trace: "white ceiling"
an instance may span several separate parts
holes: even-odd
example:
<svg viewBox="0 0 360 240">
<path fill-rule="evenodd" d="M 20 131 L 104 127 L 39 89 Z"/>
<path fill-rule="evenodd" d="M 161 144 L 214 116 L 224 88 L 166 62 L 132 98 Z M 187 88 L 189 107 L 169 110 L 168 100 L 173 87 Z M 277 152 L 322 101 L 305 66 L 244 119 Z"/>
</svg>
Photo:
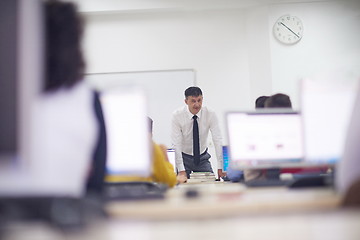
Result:
<svg viewBox="0 0 360 240">
<path fill-rule="evenodd" d="M 288 3 L 313 2 L 318 2 L 333 1 L 331 0 L 69 0 L 78 4 L 80 12 L 90 13 L 113 12 L 123 12 L 158 11 L 191 11 L 198 10 L 240 8 L 246 8 L 254 6 L 271 4 Z"/>
</svg>

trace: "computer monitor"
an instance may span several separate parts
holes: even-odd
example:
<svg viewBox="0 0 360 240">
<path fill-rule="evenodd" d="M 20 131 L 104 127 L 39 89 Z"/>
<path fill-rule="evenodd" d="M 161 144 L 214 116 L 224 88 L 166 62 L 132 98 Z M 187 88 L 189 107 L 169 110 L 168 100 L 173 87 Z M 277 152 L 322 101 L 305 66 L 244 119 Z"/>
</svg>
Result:
<svg viewBox="0 0 360 240">
<path fill-rule="evenodd" d="M 17 28 L 7 23 L 12 22 L 16 23 L 17 13 L 17 1 L 1 1 L 0 4 L 0 79 L 1 82 L 0 87 L 0 94 L 1 98 L 0 105 L 0 128 L 0 161 L 5 161 L 5 158 L 9 159 L 11 155 L 15 154 L 18 148 L 17 139 L 17 127 L 16 125 L 18 116 L 17 109 L 18 104 L 17 81 L 17 45 L 16 47 L 17 39 Z"/>
<path fill-rule="evenodd" d="M 223 147 L 222 145 L 223 161 L 223 171 L 227 171 L 228 168 L 230 163 L 229 152 L 228 146 L 224 145 Z"/>
<path fill-rule="evenodd" d="M 124 87 L 116 89 L 103 89 L 100 94 L 100 99 L 102 106 L 106 128 L 107 142 L 107 154 L 106 175 L 111 176 L 125 176 L 148 177 L 151 175 L 151 157 L 150 150 L 151 136 L 148 127 L 148 119 L 146 113 L 146 98 L 143 91 L 135 87 Z"/>
<path fill-rule="evenodd" d="M 175 149 L 167 149 L 167 155 L 169 162 L 173 165 L 174 169 L 174 172 L 177 173 L 176 166 L 176 160 L 174 159 L 176 159 L 175 155 L 176 157 L 175 153 Z"/>
<path fill-rule="evenodd" d="M 31 168 L 37 159 L 31 159 L 30 154 L 32 116 L 32 104 L 38 95 L 42 81 L 43 73 L 43 48 L 44 44 L 43 33 L 43 17 L 41 5 L 43 1 L 11 0 L 1 0 L 0 5 L 0 113 L 0 196 L 25 193 L 27 191 L 31 193 L 36 190 L 25 185 L 30 181 L 20 181 L 25 174 L 30 174 Z M 33 180 L 37 174 L 33 173 Z"/>
<path fill-rule="evenodd" d="M 236 169 L 248 169 L 294 167 L 303 165 L 303 137 L 301 116 L 298 112 L 278 109 L 266 109 L 259 111 L 249 111 L 227 112 L 226 119 L 229 147 L 229 152 L 231 168 Z"/>
<path fill-rule="evenodd" d="M 301 106 L 303 119 L 304 131 L 305 155 L 304 153 L 305 164 L 318 165 L 326 165 L 335 166 L 342 157 L 346 134 L 354 105 L 355 97 L 357 90 L 357 80 L 346 79 L 343 75 L 337 79 L 324 78 L 304 79 L 301 83 Z"/>
</svg>

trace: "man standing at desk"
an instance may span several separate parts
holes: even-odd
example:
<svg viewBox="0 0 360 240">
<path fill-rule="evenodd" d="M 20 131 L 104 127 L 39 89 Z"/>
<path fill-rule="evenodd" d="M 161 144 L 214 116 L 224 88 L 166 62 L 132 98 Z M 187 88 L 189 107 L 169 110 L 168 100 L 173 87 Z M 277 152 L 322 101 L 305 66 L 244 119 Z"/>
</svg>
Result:
<svg viewBox="0 0 360 240">
<path fill-rule="evenodd" d="M 222 139 L 217 117 L 215 113 L 206 107 L 202 107 L 203 97 L 201 89 L 198 87 L 190 87 L 185 90 L 185 102 L 187 106 L 178 109 L 173 113 L 172 120 L 172 128 L 171 133 L 172 143 L 175 149 L 176 157 L 176 166 L 179 174 L 189 178 L 192 171 L 197 172 L 213 172 L 211 165 L 209 160 L 211 156 L 208 152 L 207 140 L 209 131 L 211 132 L 217 158 L 218 176 L 219 178 L 225 175 L 222 171 L 223 166 L 222 147 Z"/>
</svg>

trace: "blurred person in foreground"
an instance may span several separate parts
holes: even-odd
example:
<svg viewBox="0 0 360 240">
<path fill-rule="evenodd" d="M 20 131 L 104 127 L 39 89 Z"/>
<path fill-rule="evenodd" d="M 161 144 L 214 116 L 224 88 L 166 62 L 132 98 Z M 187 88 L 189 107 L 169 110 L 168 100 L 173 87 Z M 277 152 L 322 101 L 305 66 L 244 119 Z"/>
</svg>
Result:
<svg viewBox="0 0 360 240">
<path fill-rule="evenodd" d="M 62 192 L 78 197 L 82 196 L 85 192 L 85 188 L 91 166 L 97 134 L 97 122 L 94 107 L 94 93 L 83 80 L 85 64 L 81 50 L 81 41 L 83 30 L 83 23 L 79 16 L 75 5 L 71 3 L 52 0 L 43 2 L 45 19 L 45 75 L 41 93 L 35 102 L 33 110 L 35 111 L 34 123 L 33 156 L 38 165 L 33 167 L 39 168 L 42 175 L 44 189 L 61 189 Z"/>
</svg>

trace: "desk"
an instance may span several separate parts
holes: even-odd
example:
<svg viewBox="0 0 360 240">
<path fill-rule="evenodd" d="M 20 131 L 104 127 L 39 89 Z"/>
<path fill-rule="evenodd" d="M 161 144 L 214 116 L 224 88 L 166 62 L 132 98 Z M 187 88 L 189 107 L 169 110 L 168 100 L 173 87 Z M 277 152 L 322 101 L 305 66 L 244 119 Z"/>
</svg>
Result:
<svg viewBox="0 0 360 240">
<path fill-rule="evenodd" d="M 305 189 L 290 189 L 283 187 L 261 188 L 246 188 L 243 184 L 225 183 L 216 183 L 211 184 L 185 184 L 169 191 L 165 200 L 158 201 L 138 202 L 116 202 L 108 204 L 107 210 L 113 217 L 131 219 L 165 220 L 180 219 L 197 219 L 227 217 L 248 214 L 279 213 L 284 212 L 308 212 L 316 210 L 327 210 L 336 208 L 340 202 L 340 198 L 331 188 Z M 193 199 L 185 198 L 185 193 L 188 189 L 199 191 L 199 197 Z"/>
<path fill-rule="evenodd" d="M 42 223 L 20 224 L 9 227 L 5 240 L 38 239 L 96 240 L 100 239 L 149 240 L 171 240 L 244 239 L 306 240 L 310 239 L 329 240 L 360 240 L 360 210 L 349 210 L 338 208 L 339 198 L 330 188 L 320 189 L 293 190 L 280 187 L 248 189 L 241 185 L 228 185 L 220 183 L 200 186 L 201 196 L 196 199 L 186 199 L 182 197 L 185 191 L 196 186 L 184 185 L 169 191 L 167 198 L 163 201 L 129 202 L 112 203 L 107 206 L 107 210 L 112 212 L 113 217 L 107 220 L 98 220 L 93 222 L 85 229 L 80 232 L 64 233 L 52 230 Z M 197 214 L 182 213 L 192 210 Z M 200 213 L 208 215 L 199 217 Z M 174 212 L 178 216 L 171 216 Z"/>
</svg>

